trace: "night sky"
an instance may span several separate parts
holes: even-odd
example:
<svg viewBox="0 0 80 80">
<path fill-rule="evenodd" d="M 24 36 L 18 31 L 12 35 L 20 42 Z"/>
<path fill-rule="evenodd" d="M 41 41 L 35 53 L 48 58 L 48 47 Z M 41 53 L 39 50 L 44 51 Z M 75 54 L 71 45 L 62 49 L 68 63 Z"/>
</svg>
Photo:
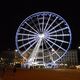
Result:
<svg viewBox="0 0 80 80">
<path fill-rule="evenodd" d="M 6 1 L 0 2 L 0 50 L 6 50 L 10 48 L 10 49 L 14 49 L 16 48 L 15 43 L 15 35 L 18 27 L 23 20 L 30 15 L 36 12 L 45 11 L 50 11 L 58 14 L 62 16 L 68 23 L 71 29 L 72 35 L 72 40 L 71 49 L 76 49 L 80 43 L 80 36 L 79 38 L 80 34 L 80 7 L 79 9 L 80 5 L 79 2 L 74 2 L 76 1 L 72 0 L 72 2 L 65 0 L 67 1 L 63 0 L 54 0 L 56 1 L 52 0 L 53 1 L 47 0 L 31 0 L 27 1 L 29 0 L 23 1 L 25 0 L 20 1 L 20 0 L 19 1 L 17 0 L 13 1 L 15 0 L 11 1 L 7 0 Z"/>
</svg>

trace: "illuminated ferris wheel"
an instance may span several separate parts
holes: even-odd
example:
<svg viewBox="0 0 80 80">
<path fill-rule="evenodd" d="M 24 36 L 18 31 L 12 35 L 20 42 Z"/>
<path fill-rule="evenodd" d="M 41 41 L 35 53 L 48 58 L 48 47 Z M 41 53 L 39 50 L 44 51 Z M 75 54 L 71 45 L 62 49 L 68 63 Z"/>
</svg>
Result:
<svg viewBox="0 0 80 80">
<path fill-rule="evenodd" d="M 67 23 L 61 16 L 56 14 L 52 12 L 40 12 L 33 14 L 26 18 L 20 25 L 16 33 L 16 46 L 19 53 L 25 60 L 26 58 L 26 63 L 33 65 L 33 64 L 35 65 L 40 64 L 38 65 L 43 64 L 54 63 L 60 59 L 66 54 L 68 49 L 69 49 L 71 42 L 71 31 L 68 24 Z M 60 52 L 61 50 L 61 54 Z"/>
</svg>

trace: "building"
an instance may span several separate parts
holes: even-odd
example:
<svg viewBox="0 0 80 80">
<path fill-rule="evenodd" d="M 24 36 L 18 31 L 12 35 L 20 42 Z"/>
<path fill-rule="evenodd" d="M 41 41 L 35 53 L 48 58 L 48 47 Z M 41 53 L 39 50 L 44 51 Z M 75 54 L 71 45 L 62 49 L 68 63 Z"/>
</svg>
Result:
<svg viewBox="0 0 80 80">
<path fill-rule="evenodd" d="M 37 61 L 33 63 L 35 64 L 31 64 L 33 65 L 31 66 L 39 66 L 40 69 L 40 67 L 43 68 L 41 67 L 45 65 L 45 67 L 49 65 L 50 67 L 55 66 L 54 67 L 58 65 L 58 66 L 62 65 L 60 66 L 67 66 L 68 67 L 78 65 L 78 59 L 77 50 L 69 50 L 62 58 L 55 62 L 54 60 L 55 63 L 52 64 L 50 60 L 50 57 L 45 58 L 47 59 L 44 58 L 45 62 L 43 65 L 43 58 L 38 59 L 34 60 Z M 63 51 L 59 50 L 61 51 L 58 51 L 59 56 L 60 55 L 63 54 Z M 56 54 L 54 57 L 53 55 L 53 59 L 56 59 L 57 58 Z M 42 52 L 41 54 L 40 51 L 38 57 L 41 56 Z M 30 63 L 27 65 L 31 65 Z M 47 51 L 46 54 L 48 53 Z M 36 65 L 35 63 L 37 63 Z M 47 64 L 47 65 L 46 66 L 46 64 Z M 52 66 L 50 66 L 50 65 L 51 65 Z"/>
<path fill-rule="evenodd" d="M 66 53 L 68 54 L 65 54 L 60 60 L 56 61 L 60 64 L 62 63 L 63 64 L 73 65 L 77 65 L 78 63 L 78 59 L 77 50 L 70 50 Z M 60 52 L 61 54 L 61 51 Z"/>
<path fill-rule="evenodd" d="M 62 65 L 60 64 L 64 65 L 65 65 L 65 64 L 69 66 L 73 65 L 75 65 L 73 66 L 78 65 L 78 57 L 77 52 L 78 54 L 77 50 L 69 50 L 61 59 L 56 62 L 58 65 Z M 18 64 L 23 63 L 24 65 L 24 59 L 23 61 L 21 56 L 20 58 L 20 54 L 19 56 L 18 52 L 12 51 L 3 51 L 1 56 L 0 54 L 0 59 L 2 59 L 6 61 L 4 62 L 9 64 L 10 63 L 16 63 L 14 64 L 20 63 Z M 62 54 L 62 50 L 61 52 L 60 50 L 58 54 Z M 49 61 L 51 59 L 48 58 L 45 60 Z M 40 65 L 43 66 L 41 64 L 43 63 L 39 64 L 38 66 Z M 39 59 L 40 63 L 42 60 L 40 61 Z M 54 58 L 56 57 L 55 55 Z"/>
</svg>

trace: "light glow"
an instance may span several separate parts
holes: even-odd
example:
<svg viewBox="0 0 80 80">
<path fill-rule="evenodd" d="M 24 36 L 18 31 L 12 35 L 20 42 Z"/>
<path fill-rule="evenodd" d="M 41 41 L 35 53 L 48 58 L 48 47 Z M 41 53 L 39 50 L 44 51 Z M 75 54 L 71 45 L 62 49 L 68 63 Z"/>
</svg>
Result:
<svg viewBox="0 0 80 80">
<path fill-rule="evenodd" d="M 77 48 L 80 49 L 80 46 Z"/>
<path fill-rule="evenodd" d="M 39 34 L 39 38 L 42 39 L 46 36 L 43 34 Z"/>
</svg>

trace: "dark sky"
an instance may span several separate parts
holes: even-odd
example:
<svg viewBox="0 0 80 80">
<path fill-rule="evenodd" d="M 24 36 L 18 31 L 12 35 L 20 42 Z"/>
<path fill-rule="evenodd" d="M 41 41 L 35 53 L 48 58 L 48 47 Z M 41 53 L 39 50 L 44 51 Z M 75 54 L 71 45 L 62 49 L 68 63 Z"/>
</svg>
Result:
<svg viewBox="0 0 80 80">
<path fill-rule="evenodd" d="M 68 23 L 71 29 L 72 33 L 72 42 L 71 49 L 74 49 L 72 48 L 76 49 L 79 44 L 80 38 L 79 39 L 80 33 L 80 8 L 79 9 L 80 5 L 79 2 L 74 2 L 76 1 L 72 0 L 72 2 L 65 0 L 54 0 L 56 1 L 52 0 L 53 1 L 47 0 L 29 0 L 23 1 L 25 0 L 20 1 L 20 0 L 19 1 L 17 0 L 13 1 L 15 0 L 12 1 L 6 0 L 5 1 L 3 0 L 3 2 L 0 2 L 0 50 L 4 50 L 9 48 L 13 49 L 17 48 L 15 46 L 15 37 L 16 31 L 21 22 L 28 16 L 34 13 L 40 11 L 38 12 L 43 11 L 50 11 L 58 14 L 62 16 Z"/>
</svg>

